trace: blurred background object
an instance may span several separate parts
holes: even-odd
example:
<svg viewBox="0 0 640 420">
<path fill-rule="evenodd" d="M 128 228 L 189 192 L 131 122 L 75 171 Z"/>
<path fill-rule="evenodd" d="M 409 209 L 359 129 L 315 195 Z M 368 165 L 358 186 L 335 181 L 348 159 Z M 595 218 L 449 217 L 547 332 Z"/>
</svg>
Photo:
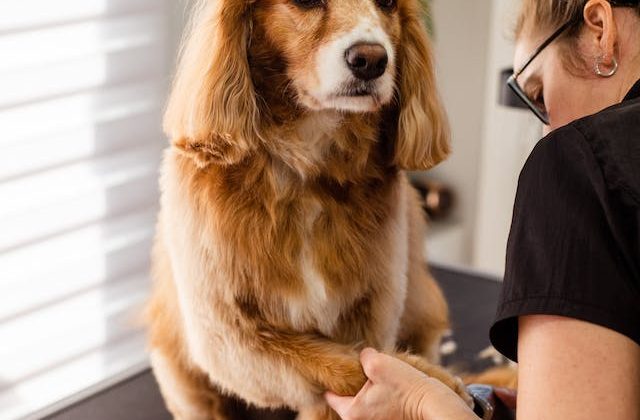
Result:
<svg viewBox="0 0 640 420">
<path fill-rule="evenodd" d="M 450 215 L 454 202 L 453 192 L 448 187 L 441 183 L 428 180 L 429 179 L 413 180 L 413 185 L 419 193 L 421 204 L 430 221 L 443 221 Z"/>
<path fill-rule="evenodd" d="M 515 93 L 507 84 L 508 80 L 514 72 L 514 68 L 510 67 L 504 69 L 500 71 L 499 76 L 499 90 L 500 88 L 499 98 L 498 102 L 502 105 L 506 107 L 514 108 L 519 109 L 528 109 L 528 107 L 523 100 L 518 97 Z"/>
</svg>

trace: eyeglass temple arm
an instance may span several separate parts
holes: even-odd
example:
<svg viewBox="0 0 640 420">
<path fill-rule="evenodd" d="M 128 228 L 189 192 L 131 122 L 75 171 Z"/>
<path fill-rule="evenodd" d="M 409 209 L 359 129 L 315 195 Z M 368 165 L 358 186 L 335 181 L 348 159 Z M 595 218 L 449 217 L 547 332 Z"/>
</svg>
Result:
<svg viewBox="0 0 640 420">
<path fill-rule="evenodd" d="M 574 23 L 574 21 L 568 21 L 563 25 L 555 32 L 544 42 L 538 47 L 532 55 L 522 67 L 518 70 L 514 72 L 514 76 L 517 78 L 542 51 Z"/>
</svg>

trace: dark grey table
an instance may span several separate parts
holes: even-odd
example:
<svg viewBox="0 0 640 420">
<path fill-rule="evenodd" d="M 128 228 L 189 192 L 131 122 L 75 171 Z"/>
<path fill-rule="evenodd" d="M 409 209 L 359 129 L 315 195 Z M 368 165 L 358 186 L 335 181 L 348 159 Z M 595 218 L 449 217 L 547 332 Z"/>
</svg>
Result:
<svg viewBox="0 0 640 420">
<path fill-rule="evenodd" d="M 475 371 L 486 367 L 486 363 L 477 360 L 477 353 L 489 346 L 488 329 L 493 318 L 500 284 L 493 278 L 466 271 L 434 266 L 432 271 L 442 287 L 450 305 L 454 338 L 458 348 L 455 353 L 445 358 L 445 364 L 454 365 L 467 371 Z M 152 373 L 147 369 L 134 373 L 79 400 L 44 418 L 54 420 L 162 420 L 171 418 L 165 407 Z M 270 412 L 250 410 L 239 401 L 229 401 L 229 409 L 238 420 L 251 420 L 292 419 L 296 416 L 290 412 Z"/>
</svg>

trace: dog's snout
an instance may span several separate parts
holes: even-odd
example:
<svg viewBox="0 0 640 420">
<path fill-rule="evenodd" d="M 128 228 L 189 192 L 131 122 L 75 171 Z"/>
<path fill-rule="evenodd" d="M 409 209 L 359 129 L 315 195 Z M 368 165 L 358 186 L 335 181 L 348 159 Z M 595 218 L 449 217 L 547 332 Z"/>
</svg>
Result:
<svg viewBox="0 0 640 420">
<path fill-rule="evenodd" d="M 388 55 L 386 50 L 381 44 L 372 44 L 361 43 L 351 46 L 346 52 L 345 57 L 347 65 L 354 75 L 359 79 L 367 81 L 379 78 L 385 73 L 388 63 Z"/>
</svg>

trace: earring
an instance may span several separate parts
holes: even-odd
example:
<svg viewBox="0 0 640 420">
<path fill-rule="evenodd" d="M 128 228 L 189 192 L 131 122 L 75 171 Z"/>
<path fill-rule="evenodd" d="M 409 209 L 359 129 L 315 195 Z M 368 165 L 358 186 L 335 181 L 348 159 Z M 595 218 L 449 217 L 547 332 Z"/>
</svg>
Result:
<svg viewBox="0 0 640 420">
<path fill-rule="evenodd" d="M 604 60 L 604 56 L 600 57 L 596 59 L 595 67 L 595 71 L 597 75 L 604 78 L 608 78 L 611 77 L 617 73 L 618 67 L 618 63 L 614 55 L 612 58 L 612 66 L 611 70 L 607 72 L 603 72 L 601 68 L 601 64 L 602 65 Z"/>
</svg>

